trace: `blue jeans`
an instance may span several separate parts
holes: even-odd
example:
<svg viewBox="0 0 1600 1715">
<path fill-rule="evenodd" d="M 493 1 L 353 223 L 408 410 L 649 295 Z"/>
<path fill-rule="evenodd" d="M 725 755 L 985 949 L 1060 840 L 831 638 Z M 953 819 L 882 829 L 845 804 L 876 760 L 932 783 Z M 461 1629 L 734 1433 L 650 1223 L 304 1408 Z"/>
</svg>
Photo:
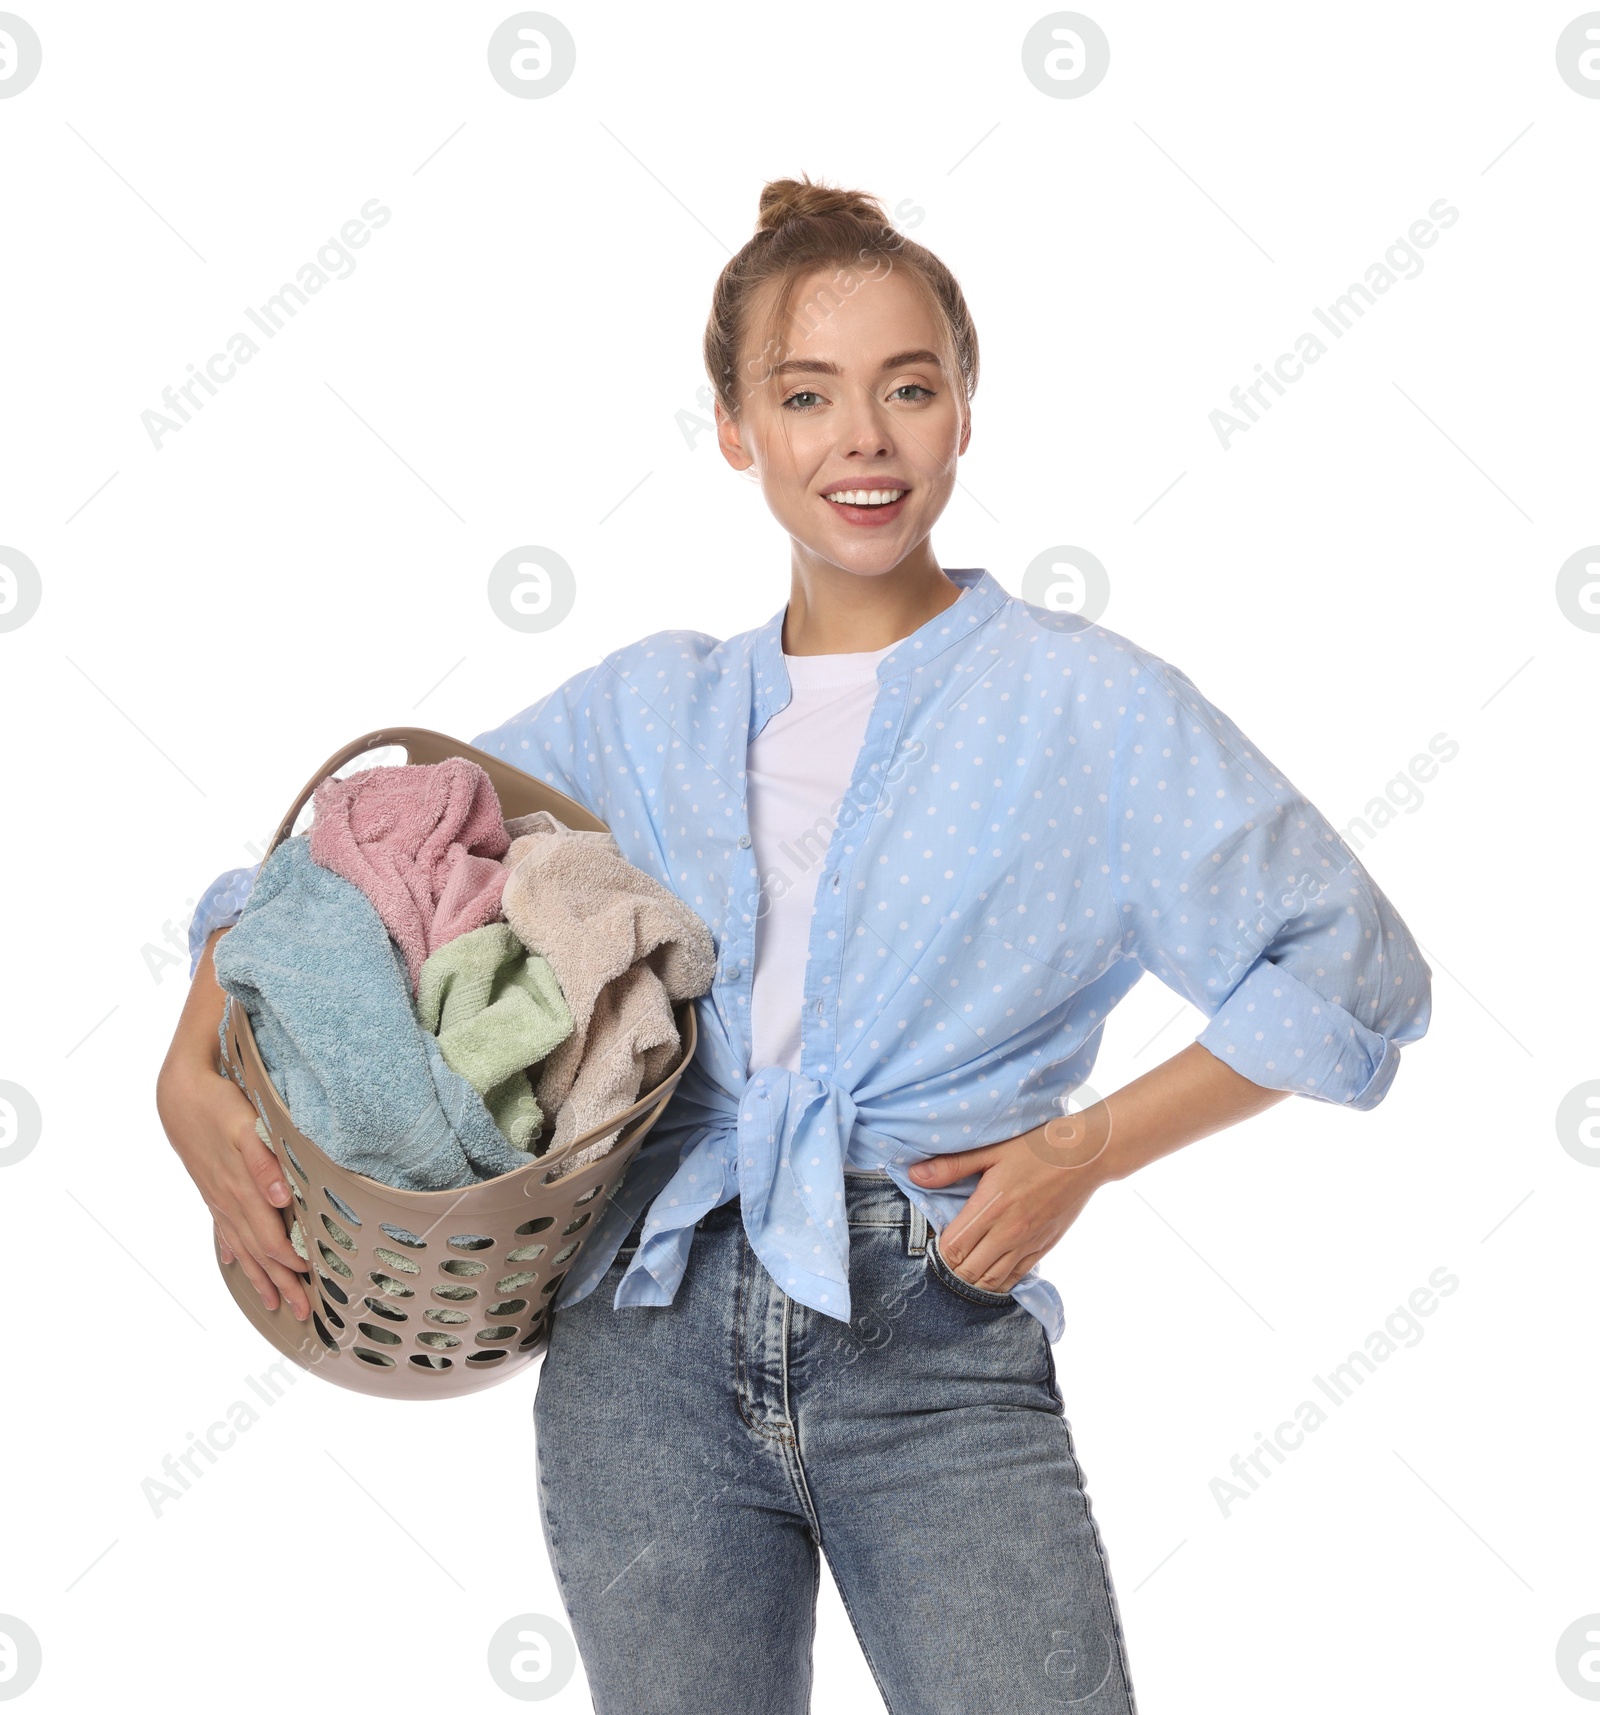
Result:
<svg viewBox="0 0 1600 1715">
<path fill-rule="evenodd" d="M 703 1217 L 673 1305 L 612 1309 L 614 1289 L 638 1242 L 637 1226 L 605 1278 L 579 1303 L 556 1309 L 534 1405 L 541 1525 L 599 1715 L 802 1715 L 809 1709 L 820 1550 L 825 1555 L 890 1715 L 1132 1715 L 1135 1710 L 1113 1589 L 1041 1323 L 1010 1296 L 971 1286 L 949 1270 L 923 1217 L 884 1175 L 847 1174 L 852 1320 L 848 1326 L 794 1302 L 774 1282 L 746 1241 L 737 1199 Z"/>
</svg>

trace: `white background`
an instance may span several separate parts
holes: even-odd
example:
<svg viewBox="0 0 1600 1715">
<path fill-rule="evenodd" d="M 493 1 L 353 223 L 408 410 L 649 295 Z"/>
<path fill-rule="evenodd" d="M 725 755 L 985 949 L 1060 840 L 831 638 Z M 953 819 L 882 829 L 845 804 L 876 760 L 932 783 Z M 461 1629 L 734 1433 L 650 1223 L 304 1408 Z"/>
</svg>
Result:
<svg viewBox="0 0 1600 1715">
<path fill-rule="evenodd" d="M 1411 803 L 1359 850 L 1433 966 L 1434 1020 L 1379 1108 L 1360 1115 L 1298 1098 L 1102 1193 L 1045 1264 L 1069 1306 L 1056 1366 L 1120 1599 L 1141 1715 L 1345 1710 L 1562 1711 L 1582 1706 L 1555 1671 L 1559 1635 L 1600 1605 L 1594 1434 L 1597 1171 L 1560 1147 L 1556 1105 L 1596 1073 L 1592 809 L 1598 636 L 1557 605 L 1557 567 L 1599 536 L 1594 325 L 1600 107 L 1557 77 L 1554 46 L 1575 5 L 1089 6 L 1112 46 L 1105 82 L 1081 99 L 1049 99 L 1021 71 L 1030 6 L 662 7 L 552 1 L 578 43 L 576 75 L 549 99 L 515 100 L 487 74 L 486 42 L 510 6 L 179 7 L 14 1 L 44 42 L 38 81 L 0 108 L 3 542 L 39 567 L 39 612 L 0 640 L 0 710 L 7 766 L 0 1072 L 40 1103 L 43 1142 L 0 1176 L 7 1486 L 0 1602 L 43 1642 L 28 1709 L 72 1711 L 144 1694 L 172 1708 L 503 1707 L 484 1649 L 509 1616 L 562 1611 L 536 1518 L 530 1375 L 470 1400 L 413 1411 L 303 1379 L 268 1409 L 247 1388 L 274 1358 L 223 1288 L 201 1204 L 158 1125 L 152 1088 L 188 979 L 153 953 L 215 874 L 252 861 L 307 774 L 349 737 L 394 722 L 473 737 L 622 641 L 670 625 L 724 636 L 765 621 L 787 598 L 787 544 L 760 500 L 675 414 L 699 412 L 700 341 L 716 272 L 752 231 L 762 181 L 803 172 L 875 194 L 960 277 L 982 338 L 974 438 L 934 544 L 945 566 L 987 566 L 1007 589 L 1052 544 L 1088 548 L 1110 571 L 1109 626 L 1181 666 L 1342 829 L 1378 796 Z M 1270 413 L 1224 452 L 1207 420 L 1442 196 L 1460 219 Z M 156 451 L 140 420 L 374 196 L 393 217 L 328 288 Z M 1226 1518 L 1208 1487 L 1440 1266 L 1461 1286 L 1331 1419 Z M 489 566 L 521 543 L 554 547 L 578 579 L 572 616 L 543 636 L 509 630 L 485 599 Z M 1203 1019 L 1148 977 L 1114 1017 L 1093 1082 L 1107 1091 L 1180 1048 Z M 140 1484 L 244 1397 L 261 1420 L 157 1517 Z M 818 1621 L 816 1709 L 879 1707 L 832 1586 Z M 1460 749 L 1423 787 L 1393 785 L 1438 732 Z M 547 1706 L 586 1710 L 582 1673 Z"/>
</svg>

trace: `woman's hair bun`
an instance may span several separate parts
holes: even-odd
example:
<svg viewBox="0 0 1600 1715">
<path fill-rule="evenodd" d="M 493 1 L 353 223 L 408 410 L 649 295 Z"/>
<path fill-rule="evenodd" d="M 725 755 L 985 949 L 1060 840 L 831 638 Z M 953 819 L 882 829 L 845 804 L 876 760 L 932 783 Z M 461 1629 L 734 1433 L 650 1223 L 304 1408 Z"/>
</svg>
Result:
<svg viewBox="0 0 1600 1715">
<path fill-rule="evenodd" d="M 887 224 L 886 217 L 877 199 L 865 193 L 834 188 L 802 178 L 769 180 L 761 192 L 757 226 L 758 233 L 773 232 L 792 219 L 841 215 L 854 218 L 879 226 Z"/>
</svg>

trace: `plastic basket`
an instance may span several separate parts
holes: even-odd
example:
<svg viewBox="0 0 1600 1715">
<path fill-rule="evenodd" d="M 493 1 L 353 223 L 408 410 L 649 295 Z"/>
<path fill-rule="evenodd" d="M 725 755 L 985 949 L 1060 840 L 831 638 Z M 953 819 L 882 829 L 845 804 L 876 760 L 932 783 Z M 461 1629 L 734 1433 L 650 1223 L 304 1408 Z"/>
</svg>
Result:
<svg viewBox="0 0 1600 1715">
<path fill-rule="evenodd" d="M 695 1053 L 697 1034 L 693 1002 L 676 1008 L 682 1052 L 666 1078 L 612 1120 L 500 1177 L 455 1189 L 421 1192 L 390 1187 L 341 1167 L 299 1132 L 263 1066 L 244 1006 L 229 1008 L 228 1044 L 233 1074 L 264 1120 L 293 1199 L 281 1212 L 287 1230 L 297 1214 L 310 1253 L 312 1318 L 302 1324 L 284 1302 L 269 1312 L 239 1262 L 217 1262 L 235 1302 L 274 1348 L 332 1383 L 366 1394 L 403 1399 L 451 1398 L 493 1386 L 530 1365 L 546 1344 L 558 1289 Z M 385 746 L 403 746 L 409 766 L 464 756 L 482 767 L 493 783 L 506 819 L 546 809 L 574 829 L 610 831 L 582 805 L 499 759 L 433 730 L 402 727 L 365 734 L 327 760 L 302 790 L 274 834 L 268 854 L 287 838 L 319 782 L 365 752 Z M 565 1175 L 561 1163 L 620 1123 L 625 1127 L 606 1155 Z"/>
</svg>

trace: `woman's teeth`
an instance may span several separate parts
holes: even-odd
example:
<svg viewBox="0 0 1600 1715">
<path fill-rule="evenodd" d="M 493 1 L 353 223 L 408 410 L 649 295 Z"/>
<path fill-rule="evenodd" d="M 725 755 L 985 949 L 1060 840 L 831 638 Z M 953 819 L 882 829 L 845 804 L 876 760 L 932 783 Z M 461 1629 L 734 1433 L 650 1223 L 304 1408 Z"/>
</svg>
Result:
<svg viewBox="0 0 1600 1715">
<path fill-rule="evenodd" d="M 826 495 L 826 499 L 833 503 L 858 506 L 875 506 L 891 504 L 901 498 L 908 491 L 897 490 L 865 490 L 836 492 Z"/>
</svg>

